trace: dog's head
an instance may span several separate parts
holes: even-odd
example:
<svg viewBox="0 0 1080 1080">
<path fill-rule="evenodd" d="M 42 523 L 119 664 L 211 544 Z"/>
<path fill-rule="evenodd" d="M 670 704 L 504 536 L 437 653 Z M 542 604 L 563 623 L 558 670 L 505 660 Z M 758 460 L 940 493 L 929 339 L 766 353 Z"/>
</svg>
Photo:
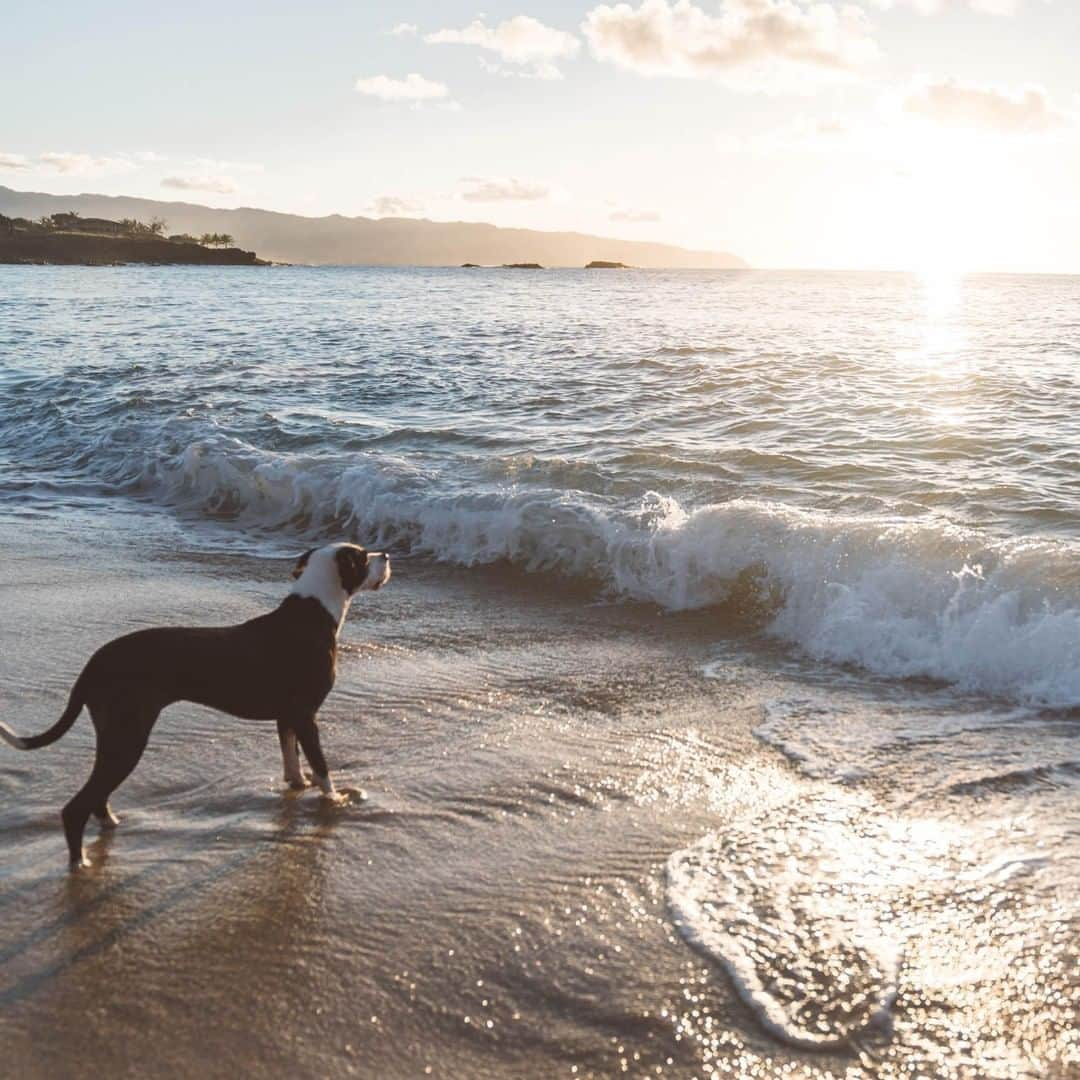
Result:
<svg viewBox="0 0 1080 1080">
<path fill-rule="evenodd" d="M 376 591 L 390 580 L 391 570 L 389 555 L 381 552 L 369 552 L 363 547 L 349 543 L 338 543 L 310 549 L 299 557 L 291 574 L 295 582 L 293 592 L 300 595 L 313 596 L 321 601 L 334 618 L 340 621 L 351 597 L 359 591 Z"/>
</svg>

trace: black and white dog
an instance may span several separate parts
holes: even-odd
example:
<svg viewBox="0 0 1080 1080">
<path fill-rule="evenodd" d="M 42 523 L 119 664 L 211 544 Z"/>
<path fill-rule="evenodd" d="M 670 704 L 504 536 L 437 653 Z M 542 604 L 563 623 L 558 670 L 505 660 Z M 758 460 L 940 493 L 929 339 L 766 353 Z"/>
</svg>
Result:
<svg viewBox="0 0 1080 1080">
<path fill-rule="evenodd" d="M 118 823 L 109 806 L 109 796 L 137 766 L 159 713 L 169 705 L 182 700 L 201 704 L 242 718 L 276 721 L 286 780 L 293 788 L 305 787 L 297 746 L 298 742 L 325 797 L 337 798 L 320 744 L 316 715 L 335 681 L 337 636 L 354 593 L 379 589 L 391 579 L 390 557 L 344 542 L 310 550 L 300 557 L 293 571 L 294 584 L 288 596 L 273 612 L 235 626 L 216 628 L 157 628 L 138 631 L 110 641 L 93 655 L 74 684 L 65 711 L 53 728 L 35 737 L 21 737 L 0 722 L 0 736 L 17 749 L 32 750 L 54 743 L 70 729 L 84 706 L 88 706 L 96 732 L 96 758 L 89 780 L 61 811 L 73 870 L 87 865 L 82 846 L 83 831 L 92 812 L 106 829 Z"/>
</svg>

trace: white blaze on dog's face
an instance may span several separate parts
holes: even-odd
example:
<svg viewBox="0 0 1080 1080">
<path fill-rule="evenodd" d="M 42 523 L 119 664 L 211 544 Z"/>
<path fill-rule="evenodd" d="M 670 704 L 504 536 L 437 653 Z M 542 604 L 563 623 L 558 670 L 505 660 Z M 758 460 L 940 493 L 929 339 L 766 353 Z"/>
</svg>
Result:
<svg viewBox="0 0 1080 1080">
<path fill-rule="evenodd" d="M 311 550 L 300 557 L 293 572 L 296 582 L 290 591 L 295 595 L 313 597 L 321 603 L 340 628 L 352 597 L 358 591 L 379 589 L 389 581 L 391 574 L 389 557 L 384 553 L 369 553 L 362 547 L 348 543 L 338 543 Z"/>
</svg>

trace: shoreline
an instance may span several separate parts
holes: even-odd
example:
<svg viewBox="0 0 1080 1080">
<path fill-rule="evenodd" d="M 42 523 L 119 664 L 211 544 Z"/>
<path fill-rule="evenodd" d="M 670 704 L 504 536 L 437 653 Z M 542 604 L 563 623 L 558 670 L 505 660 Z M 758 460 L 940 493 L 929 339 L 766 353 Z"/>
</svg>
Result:
<svg viewBox="0 0 1080 1080">
<path fill-rule="evenodd" d="M 605 657 L 620 672 L 643 645 L 638 611 L 573 608 L 579 635 L 565 643 L 566 614 L 539 582 L 406 563 L 375 604 L 357 603 L 345 629 L 338 683 L 323 711 L 324 744 L 339 784 L 367 788 L 370 801 L 338 812 L 282 792 L 273 728 L 181 705 L 161 717 L 143 762 L 113 800 L 122 825 L 114 834 L 87 834 L 91 871 L 72 877 L 65 870 L 57 810 L 90 763 L 92 736 L 87 716 L 51 751 L 0 757 L 4 845 L 16 854 L 0 879 L 0 906 L 16 915 L 5 926 L 0 1022 L 10 1066 L 26 1076 L 99 1075 L 102 1069 L 129 1068 L 156 1075 L 199 1067 L 216 1076 L 259 1063 L 292 1075 L 341 1075 L 352 1062 L 364 1076 L 465 1075 L 494 1068 L 509 1075 L 567 1073 L 571 1061 L 591 1062 L 597 1076 L 618 1065 L 598 1046 L 566 1053 L 596 1022 L 585 1005 L 600 984 L 620 998 L 639 921 L 620 934 L 624 959 L 589 976 L 544 924 L 555 917 L 567 935 L 583 929 L 561 912 L 568 903 L 595 905 L 597 884 L 608 898 L 599 905 L 616 918 L 631 888 L 665 925 L 663 894 L 651 865 L 694 832 L 694 825 L 647 827 L 655 784 L 635 768 L 611 787 L 594 788 L 571 760 L 615 722 L 622 691 L 611 698 L 606 674 L 579 686 L 559 675 L 569 649 Z M 66 544 L 50 522 L 0 523 L 0 540 L 14 569 L 6 593 L 20 639 L 5 638 L 3 711 L 20 731 L 44 726 L 92 648 L 124 630 L 159 622 L 218 623 L 256 615 L 288 588 L 285 562 L 179 551 L 168 515 L 132 515 L 61 563 Z M 648 948 L 675 988 L 698 964 L 668 927 Z M 532 962 L 541 959 L 583 1010 L 571 1022 Z M 307 986 L 304 1017 L 322 1013 L 314 1026 L 281 1018 L 297 975 Z M 94 986 L 111 986 L 92 1031 L 75 1022 Z M 538 678 L 555 720 L 526 711 Z M 632 1042 L 635 990 L 623 1003 Z M 743 724 L 739 744 L 763 757 Z M 258 1007 L 249 964 L 259 953 Z M 167 989 L 178 980 L 189 989 L 181 1003 Z M 213 1031 L 204 1025 L 207 1007 L 220 1018 Z M 46 671 L 33 664 L 48 640 Z M 605 949 L 586 932 L 581 948 Z M 523 1038 L 524 1057 L 504 1043 Z M 551 876 L 567 882 L 549 893 Z"/>
<path fill-rule="evenodd" d="M 323 710 L 324 746 L 340 786 L 366 788 L 369 801 L 337 809 L 283 792 L 273 728 L 180 704 L 160 719 L 143 762 L 114 798 L 121 829 L 87 839 L 91 871 L 70 877 L 56 811 L 87 769 L 93 741 L 86 716 L 51 752 L 0 755 L 0 823 L 10 852 L 0 879 L 0 906 L 8 911 L 0 1025 L 12 1066 L 29 1078 L 135 1068 L 152 1076 L 201 1069 L 216 1077 L 253 1066 L 299 1075 L 462 1076 L 612 1075 L 625 1062 L 683 1077 L 735 1056 L 748 1074 L 818 1077 L 824 1067 L 842 1071 L 868 1051 L 891 1077 L 942 1015 L 919 999 L 943 940 L 964 948 L 968 915 L 953 923 L 949 895 L 923 895 L 950 855 L 910 866 L 924 899 L 907 898 L 880 859 L 898 811 L 887 779 L 854 789 L 807 776 L 757 736 L 763 701 L 791 694 L 791 674 L 738 642 L 718 651 L 706 613 L 662 614 L 648 604 L 590 604 L 587 594 L 496 567 L 467 571 L 405 558 L 388 589 L 358 601 L 344 629 L 338 683 Z M 12 572 L 5 593 L 17 638 L 6 632 L 1 707 L 20 732 L 46 727 L 92 648 L 123 630 L 159 623 L 220 624 L 259 614 L 286 592 L 288 560 L 191 549 L 184 524 L 164 511 L 136 504 L 117 516 L 89 506 L 63 520 L 0 521 L 0 537 Z M 735 944 L 699 918 L 693 931 L 679 925 L 720 879 L 741 882 L 740 865 L 754 866 L 761 886 L 812 836 L 815 846 L 850 858 L 864 898 L 821 938 L 882 904 L 916 933 L 904 946 L 892 1040 L 879 1024 L 826 1050 L 805 1051 L 769 1036 L 754 1016 Z M 948 1031 L 974 1021 L 963 985 L 933 992 L 953 996 Z M 109 984 L 91 1031 L 78 1024 L 88 995 Z M 1016 926 L 1037 926 L 1038 908 L 1009 907 Z M 86 534 L 83 519 L 99 522 L 94 543 L 72 548 L 65 538 Z M 305 1010 L 296 1016 L 293 984 L 305 981 Z M 974 872 L 973 912 L 988 870 Z M 922 815 L 905 810 L 898 822 L 915 829 Z"/>
</svg>

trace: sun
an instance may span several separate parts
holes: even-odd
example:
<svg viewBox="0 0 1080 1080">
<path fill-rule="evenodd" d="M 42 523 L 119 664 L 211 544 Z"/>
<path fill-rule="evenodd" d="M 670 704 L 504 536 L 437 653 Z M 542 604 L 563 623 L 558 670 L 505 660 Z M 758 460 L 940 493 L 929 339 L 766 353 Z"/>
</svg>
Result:
<svg viewBox="0 0 1080 1080">
<path fill-rule="evenodd" d="M 991 266 L 1000 259 L 1000 238 L 1012 215 L 1010 194 L 1011 164 L 1001 160 L 997 143 L 976 132 L 931 130 L 915 125 L 895 129 L 891 146 L 895 157 L 894 175 L 880 199 L 885 242 L 897 253 L 897 267 L 917 272 L 927 280 L 943 281 L 979 267 Z"/>
</svg>

